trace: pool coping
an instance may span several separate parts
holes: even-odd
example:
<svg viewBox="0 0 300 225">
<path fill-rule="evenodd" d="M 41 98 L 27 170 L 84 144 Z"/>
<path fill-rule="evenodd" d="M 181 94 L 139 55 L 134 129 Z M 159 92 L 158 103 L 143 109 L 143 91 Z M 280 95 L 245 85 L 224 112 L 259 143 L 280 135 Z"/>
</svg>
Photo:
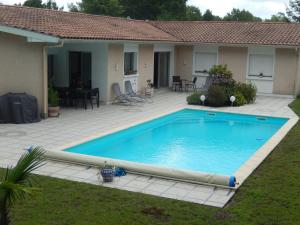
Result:
<svg viewBox="0 0 300 225">
<path fill-rule="evenodd" d="M 273 150 L 299 120 L 298 116 L 283 117 L 266 115 L 267 114 L 255 114 L 240 112 L 229 112 L 222 109 L 210 108 L 199 108 L 199 106 L 187 105 L 186 106 L 177 107 L 170 111 L 146 118 L 128 125 L 119 127 L 105 132 L 100 132 L 96 134 L 67 144 L 51 150 L 47 150 L 46 155 L 52 159 L 62 161 L 67 161 L 72 163 L 97 166 L 101 166 L 106 163 L 129 168 L 129 171 L 146 175 L 183 181 L 193 183 L 203 184 L 215 186 L 219 186 L 225 188 L 236 189 L 240 187 L 247 178 L 264 160 Z M 260 148 L 236 171 L 234 175 L 237 179 L 237 185 L 233 188 L 225 185 L 229 177 L 216 174 L 197 172 L 186 170 L 176 169 L 172 169 L 156 166 L 152 166 L 148 164 L 138 163 L 122 160 L 117 160 L 108 158 L 84 155 L 82 154 L 68 152 L 64 152 L 65 149 L 117 132 L 121 131 L 164 116 L 184 109 L 191 109 L 210 112 L 219 112 L 233 114 L 237 114 L 255 116 L 264 116 L 276 118 L 285 118 L 289 120 Z M 194 179 L 199 175 L 207 181 L 215 181 L 214 183 L 208 182 L 204 182 Z"/>
<path fill-rule="evenodd" d="M 299 119 L 299 118 L 294 112 L 294 116 L 286 117 L 282 117 L 271 115 L 272 116 L 265 114 L 253 114 L 241 112 L 229 112 L 216 109 L 212 108 L 206 111 L 219 112 L 220 112 L 245 115 L 258 116 L 277 118 L 285 118 L 289 120 L 274 134 L 274 135 L 249 158 L 234 174 L 236 178 L 238 183 L 237 184 L 236 189 L 240 187 L 245 181 L 255 170 L 267 157 L 284 138 L 288 133 L 297 123 Z M 187 108 L 194 109 L 199 109 L 195 106 L 191 106 Z"/>
</svg>

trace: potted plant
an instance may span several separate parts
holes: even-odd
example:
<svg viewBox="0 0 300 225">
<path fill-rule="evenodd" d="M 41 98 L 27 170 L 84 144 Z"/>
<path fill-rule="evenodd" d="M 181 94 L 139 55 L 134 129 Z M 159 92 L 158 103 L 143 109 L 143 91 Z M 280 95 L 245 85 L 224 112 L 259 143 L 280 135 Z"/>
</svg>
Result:
<svg viewBox="0 0 300 225">
<path fill-rule="evenodd" d="M 48 90 L 48 116 L 51 117 L 58 117 L 59 115 L 60 108 L 59 105 L 59 97 L 58 93 L 53 87 L 49 87 Z"/>
<path fill-rule="evenodd" d="M 100 173 L 102 177 L 104 182 L 112 182 L 115 175 L 115 167 L 110 165 L 107 165 L 105 161 L 105 165 L 102 169 L 101 167 Z"/>
<path fill-rule="evenodd" d="M 145 95 L 148 96 L 152 97 L 154 93 L 154 84 L 150 81 L 152 80 L 147 80 L 147 85 L 145 89 Z"/>
</svg>

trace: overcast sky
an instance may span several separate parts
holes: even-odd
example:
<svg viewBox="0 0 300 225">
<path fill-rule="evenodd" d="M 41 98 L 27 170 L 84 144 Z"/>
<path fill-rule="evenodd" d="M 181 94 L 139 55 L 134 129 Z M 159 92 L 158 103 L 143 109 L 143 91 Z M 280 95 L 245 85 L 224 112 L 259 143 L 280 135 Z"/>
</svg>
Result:
<svg viewBox="0 0 300 225">
<path fill-rule="evenodd" d="M 188 0 L 188 4 L 198 6 L 202 12 L 207 9 L 211 9 L 215 15 L 223 16 L 233 8 L 245 9 L 248 10 L 256 16 L 263 18 L 268 18 L 272 15 L 278 12 L 285 12 L 286 6 L 289 0 Z M 72 2 L 75 3 L 79 0 L 56 0 L 59 6 L 64 5 L 66 11 L 67 9 L 67 4 Z M 3 4 L 10 4 L 21 3 L 25 0 L 0 0 Z"/>
</svg>

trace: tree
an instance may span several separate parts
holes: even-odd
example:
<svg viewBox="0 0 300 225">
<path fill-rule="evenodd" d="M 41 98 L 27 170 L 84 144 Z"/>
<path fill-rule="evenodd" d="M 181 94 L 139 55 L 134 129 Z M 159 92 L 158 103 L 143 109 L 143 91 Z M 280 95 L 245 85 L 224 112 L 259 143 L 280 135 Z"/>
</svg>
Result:
<svg viewBox="0 0 300 225">
<path fill-rule="evenodd" d="M 287 7 L 286 12 L 290 20 L 296 22 L 300 22 L 300 0 L 290 0 L 289 3 L 289 7 Z"/>
<path fill-rule="evenodd" d="M 201 12 L 199 8 L 194 6 L 187 6 L 186 9 L 186 17 L 185 19 L 189 21 L 197 21 L 202 20 L 202 16 Z"/>
<path fill-rule="evenodd" d="M 284 14 L 284 13 L 280 12 L 274 15 L 272 15 L 271 19 L 265 21 L 276 22 L 290 22 L 289 18 Z"/>
<path fill-rule="evenodd" d="M 170 1 L 162 0 L 158 0 L 158 1 L 160 4 L 160 9 L 159 16 L 156 18 L 159 20 L 185 20 L 186 14 L 186 4 L 187 0 L 168 0 Z"/>
<path fill-rule="evenodd" d="M 9 217 L 10 209 L 17 200 L 23 200 L 26 196 L 26 194 L 29 194 L 36 190 L 33 186 L 31 176 L 31 172 L 43 165 L 44 161 L 44 151 L 40 148 L 36 148 L 22 155 L 17 164 L 14 168 L 7 168 L 4 177 L 0 183 L 0 225 L 9 225 L 10 220 Z"/>
<path fill-rule="evenodd" d="M 23 6 L 39 8 L 43 8 L 57 10 L 63 10 L 63 7 L 59 8 L 56 3 L 55 0 L 47 0 L 47 2 L 45 3 L 42 2 L 42 0 L 26 0 L 23 5 Z"/>
<path fill-rule="evenodd" d="M 126 17 L 128 16 L 135 19 L 152 20 L 184 20 L 186 15 L 186 0 L 168 0 L 170 1 L 162 0 L 120 0 L 121 5 L 123 6 L 124 10 L 123 16 Z"/>
<path fill-rule="evenodd" d="M 80 12 L 82 12 L 92 14 L 101 15 L 118 16 L 122 16 L 124 11 L 122 6 L 119 1 L 120 0 L 82 0 L 82 2 L 78 3 L 78 8 Z"/>
<path fill-rule="evenodd" d="M 220 18 L 216 16 L 214 16 L 211 10 L 207 9 L 203 15 L 202 19 L 204 20 L 202 21 L 207 21 L 220 20 Z"/>
<path fill-rule="evenodd" d="M 23 6 L 32 7 L 39 8 L 43 8 L 42 0 L 26 0 L 23 4 Z"/>
<path fill-rule="evenodd" d="M 262 21 L 262 19 L 258 17 L 256 17 L 251 13 L 250 12 L 245 10 L 246 9 L 241 10 L 234 8 L 233 8 L 231 12 L 226 15 L 223 19 L 223 20 L 228 21 Z"/>
<path fill-rule="evenodd" d="M 60 7 L 58 7 L 56 2 L 53 0 L 48 0 L 44 5 L 43 3 L 43 8 L 57 10 L 63 10 L 63 7 L 58 8 Z"/>
<path fill-rule="evenodd" d="M 158 0 L 148 1 L 150 0 L 120 0 L 121 5 L 122 5 L 124 10 L 123 15 L 124 17 L 128 17 L 136 19 L 140 19 L 147 20 L 145 19 L 152 20 L 156 20 L 160 14 L 160 4 Z"/>
<path fill-rule="evenodd" d="M 68 4 L 69 11 L 72 12 L 79 12 L 79 10 L 78 6 L 72 3 Z"/>
<path fill-rule="evenodd" d="M 83 0 L 80 2 L 76 4 L 78 5 L 70 4 L 68 6 L 69 10 L 73 12 L 81 12 L 93 14 L 128 17 L 135 19 L 150 20 L 185 20 L 186 16 L 186 0 L 174 0 L 170 1 L 160 0 L 104 0 Z"/>
</svg>

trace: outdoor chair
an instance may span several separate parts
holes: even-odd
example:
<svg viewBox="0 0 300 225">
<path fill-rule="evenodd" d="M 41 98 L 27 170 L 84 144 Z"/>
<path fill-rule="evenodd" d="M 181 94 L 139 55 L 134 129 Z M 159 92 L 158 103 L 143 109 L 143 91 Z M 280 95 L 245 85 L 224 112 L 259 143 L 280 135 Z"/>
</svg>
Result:
<svg viewBox="0 0 300 225">
<path fill-rule="evenodd" d="M 174 91 L 178 91 L 176 90 L 182 91 L 182 81 L 180 77 L 181 76 L 173 76 L 172 79 L 172 90 Z"/>
<path fill-rule="evenodd" d="M 79 106 L 83 107 L 86 111 L 87 109 L 87 104 L 91 94 L 91 90 L 89 89 L 78 88 L 76 89 L 71 89 L 70 91 L 71 101 L 72 106 L 75 106 L 77 108 Z"/>
<path fill-rule="evenodd" d="M 69 97 L 70 99 L 69 92 L 69 88 L 67 87 L 54 87 L 54 89 L 58 92 L 59 98 L 59 105 L 62 106 L 67 106 L 69 103 Z"/>
<path fill-rule="evenodd" d="M 196 87 L 197 77 L 194 77 L 192 81 L 186 80 L 184 80 L 184 83 L 185 91 L 189 91 L 190 87 L 194 92 L 196 91 Z"/>
<path fill-rule="evenodd" d="M 77 108 L 82 100 L 80 93 L 74 88 L 69 88 L 69 94 L 70 102 L 70 106 L 75 106 Z"/>
<path fill-rule="evenodd" d="M 93 110 L 93 105 L 95 101 L 96 104 L 98 109 L 100 105 L 100 98 L 99 89 L 97 88 L 93 88 L 95 89 L 91 89 L 89 97 L 90 103 L 92 107 Z"/>
<path fill-rule="evenodd" d="M 138 104 L 138 101 L 130 96 L 122 93 L 120 87 L 119 83 L 115 83 L 112 85 L 112 89 L 115 96 L 113 103 L 115 104 L 130 105 Z"/>
<path fill-rule="evenodd" d="M 134 91 L 132 86 L 131 81 L 127 80 L 126 82 L 125 80 L 125 91 L 126 95 L 128 95 L 133 98 L 135 99 L 139 102 L 151 102 L 149 103 L 153 102 L 150 97 L 146 98 L 146 96 L 141 95 Z"/>
</svg>

